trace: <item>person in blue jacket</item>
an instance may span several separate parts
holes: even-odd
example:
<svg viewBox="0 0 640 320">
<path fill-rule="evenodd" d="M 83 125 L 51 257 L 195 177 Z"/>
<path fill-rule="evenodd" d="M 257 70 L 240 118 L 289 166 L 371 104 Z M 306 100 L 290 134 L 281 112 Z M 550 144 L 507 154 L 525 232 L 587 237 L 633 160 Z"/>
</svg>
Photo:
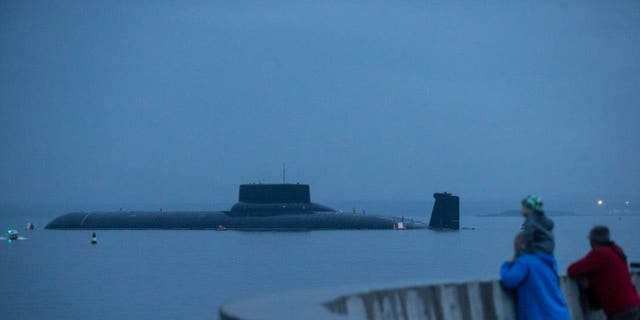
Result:
<svg viewBox="0 0 640 320">
<path fill-rule="evenodd" d="M 501 268 L 501 283 L 506 289 L 517 289 L 517 316 L 518 320 L 543 319 L 570 320 L 570 315 L 563 294 L 560 289 L 559 279 L 557 273 L 557 264 L 553 255 L 543 252 L 530 253 L 525 250 L 526 245 L 523 234 L 519 233 L 516 237 L 514 243 L 514 258 L 510 261 L 504 262 Z"/>
</svg>

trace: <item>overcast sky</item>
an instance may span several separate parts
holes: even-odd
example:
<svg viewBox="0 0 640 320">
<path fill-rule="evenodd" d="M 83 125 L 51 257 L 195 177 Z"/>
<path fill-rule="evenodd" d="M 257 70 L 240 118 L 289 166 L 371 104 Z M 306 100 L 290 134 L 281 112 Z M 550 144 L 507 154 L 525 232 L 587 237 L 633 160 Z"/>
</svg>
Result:
<svg viewBox="0 0 640 320">
<path fill-rule="evenodd" d="M 0 202 L 21 203 L 176 203 L 235 200 L 239 183 L 281 181 L 281 165 L 286 161 L 288 181 L 310 183 L 314 200 L 402 200 L 431 199 L 432 192 L 449 190 L 467 199 L 502 198 L 519 200 L 527 192 L 545 196 L 598 197 L 604 194 L 640 195 L 640 1 L 538 1 L 526 5 L 505 1 L 487 3 L 427 4 L 423 1 L 223 1 L 112 1 L 1 1 L 0 10 Z"/>
</svg>

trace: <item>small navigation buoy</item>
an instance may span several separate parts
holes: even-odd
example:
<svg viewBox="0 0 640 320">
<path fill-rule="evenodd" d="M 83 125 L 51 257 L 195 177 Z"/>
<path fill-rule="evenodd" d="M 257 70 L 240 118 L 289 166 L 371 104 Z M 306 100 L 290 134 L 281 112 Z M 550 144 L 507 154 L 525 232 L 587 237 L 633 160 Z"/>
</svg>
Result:
<svg viewBox="0 0 640 320">
<path fill-rule="evenodd" d="M 91 244 L 93 245 L 97 244 L 97 237 L 95 231 L 92 235 L 91 240 Z"/>
<path fill-rule="evenodd" d="M 31 231 L 35 230 L 36 228 L 35 224 L 34 224 L 30 222 L 28 222 L 26 228 L 24 229 Z"/>
</svg>

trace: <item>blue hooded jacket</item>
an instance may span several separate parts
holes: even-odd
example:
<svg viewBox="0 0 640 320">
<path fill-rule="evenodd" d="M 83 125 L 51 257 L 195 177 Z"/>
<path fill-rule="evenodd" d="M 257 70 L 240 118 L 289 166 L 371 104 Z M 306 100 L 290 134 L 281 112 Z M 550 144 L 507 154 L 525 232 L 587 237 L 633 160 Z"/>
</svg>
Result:
<svg viewBox="0 0 640 320">
<path fill-rule="evenodd" d="M 535 253 L 526 253 L 517 258 L 513 264 L 506 262 L 502 265 L 501 272 L 501 281 L 504 287 L 511 289 L 517 289 L 517 316 L 519 320 L 538 319 L 545 319 L 570 320 L 570 315 L 563 294 L 560 288 L 557 272 L 557 264 L 553 255 L 541 252 Z"/>
</svg>

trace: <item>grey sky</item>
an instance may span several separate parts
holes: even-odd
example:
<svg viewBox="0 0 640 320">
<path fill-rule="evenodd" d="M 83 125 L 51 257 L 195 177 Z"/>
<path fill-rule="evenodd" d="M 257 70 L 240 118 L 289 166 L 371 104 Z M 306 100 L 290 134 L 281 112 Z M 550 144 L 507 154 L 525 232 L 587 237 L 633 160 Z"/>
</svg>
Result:
<svg viewBox="0 0 640 320">
<path fill-rule="evenodd" d="M 422 1 L 342 1 L 168 2 L 154 1 L 90 2 L 1 1 L 0 14 L 0 202 L 137 202 L 154 203 L 224 201 L 235 199 L 238 183 L 280 181 L 281 163 L 287 162 L 289 181 L 311 183 L 314 199 L 425 199 L 435 191 L 449 190 L 469 199 L 521 197 L 525 193 L 560 196 L 598 196 L 604 194 L 640 195 L 640 1 L 540 1 L 526 5 L 509 2 L 426 4 Z"/>
</svg>

